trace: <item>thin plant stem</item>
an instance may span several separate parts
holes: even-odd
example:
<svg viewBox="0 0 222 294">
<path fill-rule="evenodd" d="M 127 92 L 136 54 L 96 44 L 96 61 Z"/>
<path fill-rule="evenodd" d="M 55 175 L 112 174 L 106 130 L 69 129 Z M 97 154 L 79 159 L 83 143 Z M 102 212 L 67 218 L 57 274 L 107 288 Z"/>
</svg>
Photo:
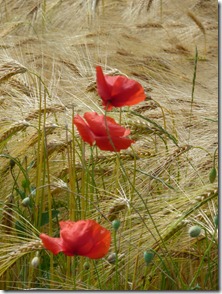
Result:
<svg viewBox="0 0 222 294">
<path fill-rule="evenodd" d="M 102 290 L 102 288 L 100 278 L 97 267 L 96 262 L 97 261 L 93 260 L 93 264 L 95 269 L 98 282 L 100 290 Z"/>
<path fill-rule="evenodd" d="M 196 80 L 197 67 L 198 57 L 198 52 L 197 47 L 195 47 L 195 51 L 194 64 L 194 70 L 192 84 L 191 100 L 190 117 L 190 126 L 191 124 L 193 110 L 194 96 L 194 95 Z M 190 135 L 191 133 L 190 129 L 189 127 L 189 132 L 188 143 L 190 139 Z"/>
<path fill-rule="evenodd" d="M 194 283 L 199 275 L 204 263 L 206 257 L 209 253 L 209 252 L 211 249 L 214 243 L 215 237 L 217 233 L 217 229 L 215 227 L 214 235 L 213 233 L 212 239 L 210 243 L 205 251 L 203 256 L 202 257 L 200 264 L 197 271 L 196 272 L 190 284 L 189 283 L 189 288 L 192 288 Z"/>
<path fill-rule="evenodd" d="M 117 239 L 117 230 L 114 230 L 114 245 L 116 257 L 115 262 L 115 289 L 113 290 L 120 290 L 118 289 L 119 285 L 119 280 L 118 265 L 119 261 L 118 258 L 118 254 Z"/>
</svg>

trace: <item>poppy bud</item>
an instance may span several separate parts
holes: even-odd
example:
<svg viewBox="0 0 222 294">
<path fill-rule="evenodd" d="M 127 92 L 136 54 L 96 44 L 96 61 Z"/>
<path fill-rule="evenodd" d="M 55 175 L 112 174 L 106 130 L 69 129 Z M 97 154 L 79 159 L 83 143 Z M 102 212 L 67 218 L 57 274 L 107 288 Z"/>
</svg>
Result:
<svg viewBox="0 0 222 294">
<path fill-rule="evenodd" d="M 40 258 L 37 256 L 36 256 L 32 259 L 31 263 L 32 267 L 37 268 L 40 262 Z"/>
<path fill-rule="evenodd" d="M 24 189 L 28 188 L 30 184 L 29 180 L 25 179 L 23 179 L 22 182 L 22 186 Z"/>
<path fill-rule="evenodd" d="M 198 237 L 199 236 L 201 231 L 201 227 L 196 225 L 197 226 L 194 226 L 190 227 L 189 231 L 188 232 L 191 238 L 192 237 Z"/>
<path fill-rule="evenodd" d="M 24 198 L 22 201 L 22 205 L 25 207 L 29 206 L 30 202 L 30 198 L 28 197 Z"/>
<path fill-rule="evenodd" d="M 114 264 L 116 261 L 116 255 L 117 257 L 116 253 L 113 253 L 109 254 L 109 255 L 107 259 L 110 264 Z"/>
<path fill-rule="evenodd" d="M 154 256 L 154 253 L 150 251 L 145 251 L 144 254 L 144 259 L 146 263 L 146 265 L 150 265 L 148 264 L 153 260 Z"/>
<path fill-rule="evenodd" d="M 10 159 L 10 168 L 13 169 L 16 163 L 15 162 L 13 159 Z"/>
<path fill-rule="evenodd" d="M 117 231 L 119 229 L 120 225 L 120 221 L 119 220 L 115 220 L 112 222 L 112 226 L 115 231 Z"/>
<path fill-rule="evenodd" d="M 87 261 L 83 264 L 83 268 L 86 270 L 89 270 L 90 266 L 89 262 Z"/>
<path fill-rule="evenodd" d="M 214 167 L 213 167 L 210 172 L 209 175 L 209 179 L 210 183 L 213 183 L 215 181 L 217 174 L 216 168 Z"/>
<path fill-rule="evenodd" d="M 214 222 L 216 227 L 218 227 L 218 214 L 214 216 Z"/>
</svg>

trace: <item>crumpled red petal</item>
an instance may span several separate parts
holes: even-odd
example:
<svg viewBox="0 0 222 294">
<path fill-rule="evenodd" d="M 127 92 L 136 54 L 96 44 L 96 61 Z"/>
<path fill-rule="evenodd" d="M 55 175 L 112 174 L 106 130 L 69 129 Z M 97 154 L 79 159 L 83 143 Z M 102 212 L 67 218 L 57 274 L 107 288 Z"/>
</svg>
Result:
<svg viewBox="0 0 222 294">
<path fill-rule="evenodd" d="M 95 140 L 96 140 L 96 144 L 101 150 L 108 151 L 114 151 L 118 152 L 123 149 L 127 149 L 134 141 L 128 138 L 122 137 L 110 137 L 112 138 L 104 137 L 96 137 Z"/>
<path fill-rule="evenodd" d="M 100 97 L 105 101 L 110 99 L 111 91 L 110 87 L 108 86 L 103 73 L 101 66 L 97 66 L 96 68 L 97 82 L 97 90 Z"/>
<path fill-rule="evenodd" d="M 73 121 L 77 128 L 83 140 L 88 143 L 92 146 L 95 140 L 94 135 L 90 128 L 83 119 L 82 117 L 77 114 L 74 118 Z"/>
<path fill-rule="evenodd" d="M 83 115 L 91 129 L 95 136 L 106 136 L 110 135 L 111 137 L 114 136 L 120 137 L 125 135 L 126 137 L 126 129 L 118 124 L 117 124 L 113 118 L 109 117 L 105 117 L 104 115 L 100 115 L 94 112 L 87 112 Z M 127 134 L 129 134 L 128 131 Z M 107 129 L 108 127 L 108 131 Z"/>
<path fill-rule="evenodd" d="M 60 221 L 60 238 L 52 238 L 45 234 L 40 234 L 44 247 L 49 250 L 54 254 L 61 252 L 68 256 L 80 255 L 95 259 L 104 257 L 108 253 L 111 241 L 111 234 L 108 230 L 101 226 L 93 220 L 81 220 L 76 222 L 70 221 Z"/>
<path fill-rule="evenodd" d="M 55 255 L 64 250 L 63 245 L 62 239 L 58 238 L 54 238 L 47 235 L 43 233 L 39 235 L 42 241 L 45 248 L 51 251 Z"/>
</svg>

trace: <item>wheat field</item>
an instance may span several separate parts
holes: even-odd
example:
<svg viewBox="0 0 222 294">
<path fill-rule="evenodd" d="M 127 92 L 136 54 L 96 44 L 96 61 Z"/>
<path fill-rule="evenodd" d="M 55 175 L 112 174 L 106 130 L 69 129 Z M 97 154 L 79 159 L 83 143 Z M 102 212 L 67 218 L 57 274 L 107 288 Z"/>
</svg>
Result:
<svg viewBox="0 0 222 294">
<path fill-rule="evenodd" d="M 218 290 L 218 243 L 216 219 L 218 212 L 218 185 L 217 181 L 218 141 L 218 35 L 217 2 L 210 0 L 84 0 L 0 0 L 0 183 L 0 284 L 2 290 L 42 289 L 71 290 Z M 109 114 L 131 130 L 131 138 L 136 141 L 132 148 L 119 153 L 94 151 L 84 144 L 73 124 L 73 115 L 91 111 L 104 113 L 96 88 L 96 75 L 95 68 L 99 64 L 107 75 L 123 75 L 139 82 L 145 90 L 146 100 L 130 108 L 124 107 L 120 113 L 116 108 Z M 112 221 L 118 219 L 121 225 L 106 257 L 95 262 L 82 257 L 54 256 L 43 248 L 39 238 L 40 231 L 57 237 L 58 231 L 58 220 L 95 219 L 112 232 Z M 195 238 L 190 237 L 189 230 L 193 225 L 201 227 L 201 234 Z M 144 262 L 144 252 L 152 250 L 154 257 L 148 265 Z M 38 266 L 33 266 L 32 260 L 38 256 Z M 23 200 L 28 197 L 32 204 L 25 205 Z M 112 261 L 112 257 L 118 253 L 118 262 Z"/>
</svg>

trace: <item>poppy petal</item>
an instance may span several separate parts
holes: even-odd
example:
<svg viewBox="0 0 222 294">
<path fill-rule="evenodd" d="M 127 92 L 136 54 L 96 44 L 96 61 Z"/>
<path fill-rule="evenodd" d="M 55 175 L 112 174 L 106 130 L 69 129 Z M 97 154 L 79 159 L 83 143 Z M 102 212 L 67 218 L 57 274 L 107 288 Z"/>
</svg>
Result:
<svg viewBox="0 0 222 294">
<path fill-rule="evenodd" d="M 97 66 L 96 69 L 97 85 L 97 90 L 99 95 L 102 99 L 106 101 L 110 99 L 110 90 L 109 86 L 108 86 L 104 75 L 102 70 L 101 66 Z"/>
<path fill-rule="evenodd" d="M 118 124 L 117 124 L 113 118 L 107 116 L 101 115 L 96 114 L 98 113 L 92 112 L 87 112 L 83 115 L 86 120 L 92 131 L 95 135 L 96 136 L 109 136 L 107 135 L 114 136 L 126 136 L 126 129 Z M 131 131 L 127 131 L 127 136 L 130 132 Z M 108 131 L 107 129 L 108 127 Z"/>
<path fill-rule="evenodd" d="M 111 238 L 111 233 L 107 230 L 94 221 L 92 220 L 81 220 L 76 222 L 68 221 L 64 222 L 60 222 L 60 226 L 62 229 L 60 233 L 61 237 L 63 240 L 63 252 L 67 255 L 71 256 L 74 255 L 78 255 L 85 256 L 91 258 L 100 258 L 104 256 L 108 251 L 110 246 Z"/>
<path fill-rule="evenodd" d="M 70 221 L 60 221 L 60 238 L 52 238 L 45 234 L 40 234 L 44 247 L 49 250 L 55 254 L 57 254 L 62 251 L 65 254 L 69 256 L 80 255 L 95 259 L 103 257 L 108 251 L 110 246 L 111 238 L 111 234 L 108 230 L 101 226 L 93 220 L 81 220 L 76 222 Z"/>
<path fill-rule="evenodd" d="M 111 235 L 110 231 L 99 225 L 99 224 L 92 220 L 88 220 L 87 222 L 88 222 L 90 229 L 88 235 L 88 243 L 90 243 L 91 247 L 88 244 L 83 246 L 79 251 L 79 255 L 82 255 L 86 256 L 90 258 L 95 258 L 93 259 L 101 258 L 108 253 L 111 241 Z M 81 254 L 81 252 L 84 252 L 84 254 Z"/>
<path fill-rule="evenodd" d="M 116 107 L 127 106 L 135 105 L 136 104 L 145 100 L 146 97 L 144 91 L 143 87 L 136 81 L 129 79 L 125 77 L 119 76 L 114 85 L 113 84 L 112 95 L 111 104 Z"/>
<path fill-rule="evenodd" d="M 40 237 L 42 241 L 45 248 L 49 250 L 54 254 L 56 255 L 57 254 L 62 251 L 63 251 L 63 244 L 62 239 L 58 238 L 54 238 L 42 233 L 41 235 L 40 233 Z"/>
<path fill-rule="evenodd" d="M 96 144 L 101 150 L 108 151 L 114 151 L 118 152 L 123 149 L 127 149 L 134 141 L 128 138 L 122 137 L 111 137 L 110 139 L 107 137 L 96 137 L 95 140 L 96 140 Z M 111 142 L 112 140 L 112 144 Z"/>
<path fill-rule="evenodd" d="M 77 128 L 81 137 L 82 137 L 83 141 L 87 142 L 88 143 L 92 146 L 95 140 L 93 132 L 90 129 L 90 128 L 83 119 L 84 118 L 80 117 L 78 114 L 74 117 L 73 121 Z"/>
<path fill-rule="evenodd" d="M 90 227 L 88 223 L 88 221 L 81 220 L 76 222 L 70 221 L 63 222 L 62 220 L 60 223 L 60 227 L 62 228 L 60 232 L 60 237 L 62 238 L 63 242 L 64 249 L 64 253 L 68 255 L 80 255 L 79 252 L 79 248 L 80 248 L 85 244 L 86 244 L 89 238 L 88 237 L 90 233 Z M 90 249 L 93 246 L 91 245 Z"/>
<path fill-rule="evenodd" d="M 95 242 L 93 247 L 91 248 L 90 252 L 88 252 L 86 256 L 90 258 L 97 259 L 104 257 L 108 252 L 110 247 L 111 239 L 111 234 L 110 232 L 106 230 L 103 234 L 102 237 L 102 239 L 97 242 Z"/>
<path fill-rule="evenodd" d="M 115 122 L 112 118 L 108 117 L 104 117 L 104 123 L 106 128 L 107 128 L 108 125 L 109 132 L 108 134 L 112 137 L 117 136 L 115 137 L 120 137 L 129 135 L 130 134 L 130 130 L 128 129 L 126 129 L 120 125 Z M 107 130 L 106 130 L 106 134 L 107 134 Z M 106 123 L 105 121 L 106 119 Z"/>
</svg>

